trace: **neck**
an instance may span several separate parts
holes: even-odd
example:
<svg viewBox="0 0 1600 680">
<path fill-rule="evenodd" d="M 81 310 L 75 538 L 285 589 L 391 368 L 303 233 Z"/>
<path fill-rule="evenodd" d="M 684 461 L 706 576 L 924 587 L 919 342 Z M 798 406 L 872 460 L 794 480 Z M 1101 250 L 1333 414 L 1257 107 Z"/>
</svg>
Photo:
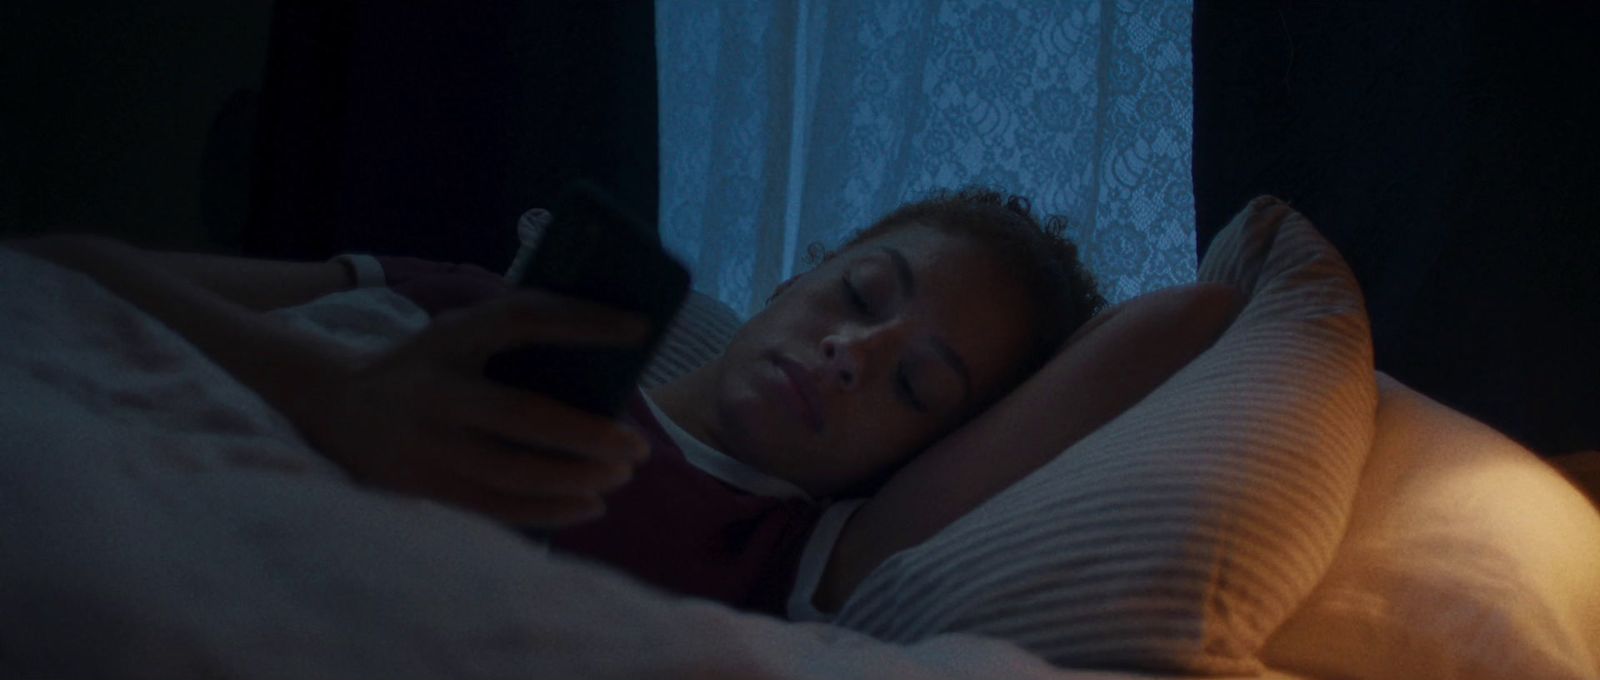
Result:
<svg viewBox="0 0 1600 680">
<path fill-rule="evenodd" d="M 717 362 L 714 360 L 673 381 L 647 390 L 647 394 L 657 407 L 679 427 L 704 444 L 729 455 L 721 440 L 716 425 L 715 383 Z"/>
</svg>

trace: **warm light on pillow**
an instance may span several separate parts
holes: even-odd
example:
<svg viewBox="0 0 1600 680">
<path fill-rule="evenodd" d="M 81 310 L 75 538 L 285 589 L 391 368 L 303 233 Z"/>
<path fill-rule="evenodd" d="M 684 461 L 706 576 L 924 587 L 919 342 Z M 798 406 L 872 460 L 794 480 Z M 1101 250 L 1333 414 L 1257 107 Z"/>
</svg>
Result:
<svg viewBox="0 0 1600 680">
<path fill-rule="evenodd" d="M 1542 460 L 1499 433 L 1382 375 L 1377 437 L 1361 485 L 1348 534 L 1327 576 L 1306 605 L 1270 640 L 1262 655 L 1272 667 L 1316 677 L 1355 677 L 1378 679 L 1600 678 L 1600 514 L 1569 482 Z"/>
</svg>

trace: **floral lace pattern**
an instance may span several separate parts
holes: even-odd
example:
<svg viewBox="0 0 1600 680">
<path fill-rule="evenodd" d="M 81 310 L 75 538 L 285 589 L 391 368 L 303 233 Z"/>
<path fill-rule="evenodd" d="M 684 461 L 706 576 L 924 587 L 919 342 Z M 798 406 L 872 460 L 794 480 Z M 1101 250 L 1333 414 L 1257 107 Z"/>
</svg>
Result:
<svg viewBox="0 0 1600 680">
<path fill-rule="evenodd" d="M 1192 3 L 1161 0 L 1038 2 L 1010 0 L 813 0 L 797 3 L 733 3 L 674 0 L 656 5 L 661 123 L 661 231 L 665 245 L 689 262 L 699 289 L 749 315 L 779 282 L 807 266 L 803 257 L 812 242 L 831 247 L 891 208 L 937 189 L 983 184 L 1029 197 L 1037 211 L 1063 215 L 1109 300 L 1120 301 L 1149 290 L 1194 280 L 1195 258 L 1190 160 L 1192 79 L 1189 45 Z"/>
</svg>

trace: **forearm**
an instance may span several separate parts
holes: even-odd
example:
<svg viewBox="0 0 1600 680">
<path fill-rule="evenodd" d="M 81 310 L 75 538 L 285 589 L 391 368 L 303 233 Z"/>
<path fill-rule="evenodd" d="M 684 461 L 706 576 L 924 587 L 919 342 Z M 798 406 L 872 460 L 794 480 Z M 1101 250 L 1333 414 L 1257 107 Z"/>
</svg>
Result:
<svg viewBox="0 0 1600 680">
<path fill-rule="evenodd" d="M 120 257 L 171 273 L 248 309 L 263 311 L 304 304 L 320 297 L 355 287 L 354 278 L 345 266 L 335 261 L 309 262 L 282 261 L 204 254 L 143 250 L 108 238 L 83 234 L 60 234 L 27 239 L 6 243 L 12 247 L 29 251 L 50 253 L 51 259 L 61 261 L 72 260 L 78 252 L 116 250 Z"/>
<path fill-rule="evenodd" d="M 333 379 L 352 368 L 356 357 L 350 350 L 303 333 L 233 301 L 172 269 L 169 262 L 113 240 L 77 237 L 49 237 L 7 243 L 11 247 L 85 273 L 112 292 L 169 326 L 300 426 Z"/>
<path fill-rule="evenodd" d="M 304 304 L 323 296 L 352 288 L 356 285 L 348 269 L 338 262 L 295 262 L 252 259 L 191 253 L 153 252 L 145 251 L 146 255 L 155 263 L 235 303 L 254 310 L 262 311 Z"/>
</svg>

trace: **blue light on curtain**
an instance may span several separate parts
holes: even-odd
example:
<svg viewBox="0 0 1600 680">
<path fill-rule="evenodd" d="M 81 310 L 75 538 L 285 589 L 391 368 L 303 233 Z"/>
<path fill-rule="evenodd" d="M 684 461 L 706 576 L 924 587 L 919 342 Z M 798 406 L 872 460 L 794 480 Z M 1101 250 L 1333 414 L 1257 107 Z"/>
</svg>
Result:
<svg viewBox="0 0 1600 680">
<path fill-rule="evenodd" d="M 749 315 L 778 283 L 802 267 L 806 247 L 815 241 L 831 247 L 891 208 L 937 188 L 984 184 L 1032 197 L 1036 211 L 1063 214 L 1110 301 L 1194 279 L 1193 200 L 1190 177 L 1191 104 L 1190 3 L 1167 0 L 1031 1 L 1007 0 L 809 0 L 797 3 L 670 0 L 656 4 L 661 124 L 661 227 L 664 243 L 691 264 L 698 288 Z"/>
</svg>

